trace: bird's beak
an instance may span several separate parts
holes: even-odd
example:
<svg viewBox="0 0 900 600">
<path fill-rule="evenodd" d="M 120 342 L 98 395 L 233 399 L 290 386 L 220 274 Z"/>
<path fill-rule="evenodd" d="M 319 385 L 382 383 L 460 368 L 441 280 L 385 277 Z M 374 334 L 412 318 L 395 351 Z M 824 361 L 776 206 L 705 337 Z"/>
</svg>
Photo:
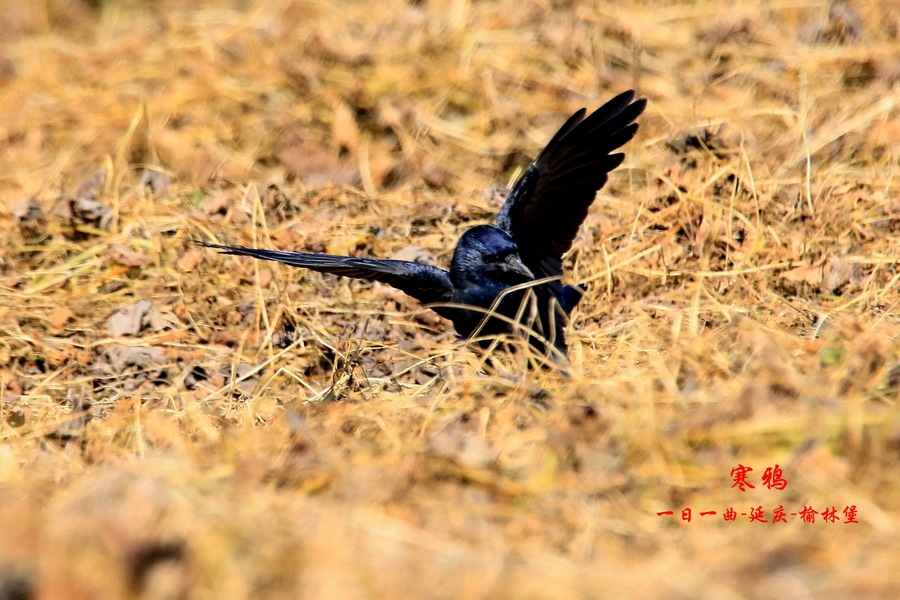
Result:
<svg viewBox="0 0 900 600">
<path fill-rule="evenodd" d="M 503 262 L 499 263 L 499 269 L 504 272 L 520 275 L 528 279 L 534 279 L 534 275 L 522 261 L 520 257 L 516 254 L 508 255 Z"/>
</svg>

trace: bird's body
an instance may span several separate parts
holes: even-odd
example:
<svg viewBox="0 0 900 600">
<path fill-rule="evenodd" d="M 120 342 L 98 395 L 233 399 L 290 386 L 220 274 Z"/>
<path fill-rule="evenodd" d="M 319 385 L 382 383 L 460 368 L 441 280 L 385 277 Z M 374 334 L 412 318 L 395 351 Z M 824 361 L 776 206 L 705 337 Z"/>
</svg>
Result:
<svg viewBox="0 0 900 600">
<path fill-rule="evenodd" d="M 228 254 L 243 255 L 323 272 L 386 283 L 410 295 L 451 321 L 463 338 L 477 337 L 484 340 L 521 330 L 527 333 L 529 344 L 539 353 L 556 360 L 567 355 L 563 331 L 569 315 L 582 296 L 583 288 L 562 285 L 562 255 L 568 251 L 598 191 L 606 182 L 608 173 L 621 164 L 625 155 L 611 153 L 632 139 L 638 127 L 635 121 L 647 105 L 645 99 L 635 101 L 633 90 L 618 96 L 587 117 L 584 108 L 574 114 L 560 129 L 510 192 L 494 225 L 481 225 L 465 231 L 456 246 L 449 271 L 425 264 L 406 261 L 358 258 L 314 253 L 275 251 L 199 242 Z"/>
</svg>

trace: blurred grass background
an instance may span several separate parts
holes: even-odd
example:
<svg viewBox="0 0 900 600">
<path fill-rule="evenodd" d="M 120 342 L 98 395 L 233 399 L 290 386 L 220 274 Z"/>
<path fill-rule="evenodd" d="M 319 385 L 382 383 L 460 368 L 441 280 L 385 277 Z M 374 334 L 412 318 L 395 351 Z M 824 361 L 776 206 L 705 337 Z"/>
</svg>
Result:
<svg viewBox="0 0 900 600">
<path fill-rule="evenodd" d="M 900 595 L 898 353 L 898 157 L 900 153 L 900 2 L 593 2 L 445 1 L 399 2 L 10 0 L 0 3 L 0 561 L 0 598 L 894 598 Z M 448 326 L 393 289 L 202 252 L 186 239 L 423 260 L 446 265 L 461 230 L 493 219 L 504 192 L 570 113 L 633 87 L 651 101 L 625 162 L 601 193 L 568 259 L 569 280 L 590 283 L 570 326 L 572 379 L 527 371 L 522 356 L 495 356 L 501 367 L 484 374 L 482 359 L 457 343 Z M 859 524 L 770 522 L 779 504 L 788 512 L 857 506 Z M 769 524 L 722 520 L 729 506 L 741 513 L 761 505 Z M 730 470 L 750 465 L 754 491 L 732 490 Z M 779 463 L 787 489 L 764 489 L 761 472 Z"/>
</svg>

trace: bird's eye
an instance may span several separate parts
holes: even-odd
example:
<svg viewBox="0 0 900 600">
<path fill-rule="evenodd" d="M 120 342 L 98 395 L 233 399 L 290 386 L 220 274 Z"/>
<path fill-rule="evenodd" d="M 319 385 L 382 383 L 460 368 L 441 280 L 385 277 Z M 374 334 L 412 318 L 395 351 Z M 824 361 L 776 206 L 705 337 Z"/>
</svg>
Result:
<svg viewBox="0 0 900 600">
<path fill-rule="evenodd" d="M 516 251 L 512 249 L 507 249 L 499 252 L 491 253 L 484 253 L 483 258 L 484 262 L 489 263 L 498 263 L 505 260 Z"/>
</svg>

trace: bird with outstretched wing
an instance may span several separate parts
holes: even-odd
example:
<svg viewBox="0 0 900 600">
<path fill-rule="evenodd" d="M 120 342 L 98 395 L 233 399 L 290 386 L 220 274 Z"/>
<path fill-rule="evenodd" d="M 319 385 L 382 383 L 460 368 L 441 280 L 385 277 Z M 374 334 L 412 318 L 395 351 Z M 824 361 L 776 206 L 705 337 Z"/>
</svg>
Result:
<svg viewBox="0 0 900 600">
<path fill-rule="evenodd" d="M 478 337 L 483 346 L 499 335 L 524 332 L 532 348 L 556 362 L 565 357 L 567 350 L 563 328 L 585 289 L 581 286 L 566 286 L 561 283 L 563 255 L 569 250 L 599 190 L 606 183 L 609 173 L 623 162 L 624 154 L 615 152 L 633 138 L 638 128 L 636 121 L 646 107 L 646 99 L 635 100 L 634 90 L 618 95 L 588 116 L 583 108 L 569 118 L 513 187 L 500 211 L 496 225 L 479 225 L 464 232 L 455 249 L 449 270 L 410 261 L 358 258 L 317 253 L 269 250 L 196 242 L 227 254 L 248 256 L 337 275 L 386 283 L 417 299 L 451 321 L 462 338 Z"/>
</svg>

